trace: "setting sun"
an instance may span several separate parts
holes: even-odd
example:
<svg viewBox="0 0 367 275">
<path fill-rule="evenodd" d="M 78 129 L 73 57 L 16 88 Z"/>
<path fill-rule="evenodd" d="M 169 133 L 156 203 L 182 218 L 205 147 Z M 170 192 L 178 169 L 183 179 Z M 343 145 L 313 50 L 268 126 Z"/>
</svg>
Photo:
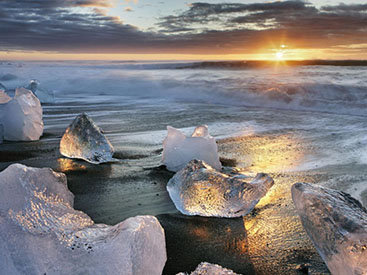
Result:
<svg viewBox="0 0 367 275">
<path fill-rule="evenodd" d="M 283 59 L 284 53 L 281 51 L 277 51 L 279 52 L 276 52 L 275 56 L 277 60 L 282 60 Z"/>
</svg>

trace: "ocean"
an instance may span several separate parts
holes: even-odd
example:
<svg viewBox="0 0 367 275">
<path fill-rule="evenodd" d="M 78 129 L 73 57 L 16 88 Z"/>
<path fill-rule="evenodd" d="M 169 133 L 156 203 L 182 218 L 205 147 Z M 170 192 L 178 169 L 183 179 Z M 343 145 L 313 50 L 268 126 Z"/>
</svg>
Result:
<svg viewBox="0 0 367 275">
<path fill-rule="evenodd" d="M 216 263 L 240 273 L 255 274 L 297 274 L 297 265 L 308 263 L 311 274 L 327 274 L 327 269 L 303 230 L 290 198 L 290 187 L 294 182 L 305 181 L 345 191 L 367 206 L 367 66 L 291 66 L 237 67 L 225 66 L 225 62 L 202 66 L 200 62 L 105 61 L 23 62 L 0 62 L 0 82 L 9 89 L 27 85 L 32 78 L 38 80 L 42 89 L 55 91 L 55 103 L 43 105 L 45 130 L 43 138 L 35 142 L 6 142 L 0 146 L 0 171 L 15 162 L 38 167 L 48 167 L 67 173 L 69 189 L 75 194 L 75 208 L 84 211 L 98 223 L 115 224 L 131 216 L 148 214 L 157 216 L 166 232 L 168 259 L 164 274 L 193 270 L 198 263 L 205 261 Z M 165 185 L 172 175 L 161 166 L 162 143 L 168 124 L 190 134 L 196 125 L 207 124 L 211 135 L 217 139 L 220 157 L 233 169 L 244 174 L 269 173 L 276 181 L 267 196 L 263 198 L 253 212 L 241 219 L 225 219 L 188 217 L 178 214 L 165 189 Z M 115 148 L 119 163 L 94 165 L 61 157 L 58 151 L 58 144 L 64 131 L 76 115 L 85 111 L 103 130 Z"/>
</svg>

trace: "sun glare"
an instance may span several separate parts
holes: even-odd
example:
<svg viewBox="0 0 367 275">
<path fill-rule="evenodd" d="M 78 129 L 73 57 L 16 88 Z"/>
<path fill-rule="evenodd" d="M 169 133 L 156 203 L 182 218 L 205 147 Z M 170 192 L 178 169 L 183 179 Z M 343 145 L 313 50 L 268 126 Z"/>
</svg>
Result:
<svg viewBox="0 0 367 275">
<path fill-rule="evenodd" d="M 284 55 L 282 51 L 279 51 L 275 53 L 275 56 L 277 60 L 282 60 Z"/>
</svg>

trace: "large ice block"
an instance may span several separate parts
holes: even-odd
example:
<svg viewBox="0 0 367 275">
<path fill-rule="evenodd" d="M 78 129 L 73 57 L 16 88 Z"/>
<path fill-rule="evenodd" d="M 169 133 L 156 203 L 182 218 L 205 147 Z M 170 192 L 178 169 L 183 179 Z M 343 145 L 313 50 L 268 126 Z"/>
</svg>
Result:
<svg viewBox="0 0 367 275">
<path fill-rule="evenodd" d="M 207 262 L 201 262 L 194 271 L 189 274 L 192 275 L 241 275 L 239 274 L 238 274 L 229 269 L 228 269 L 216 264 L 212 264 Z M 187 275 L 190 273 L 186 273 L 183 272 L 179 273 L 176 275 Z"/>
<path fill-rule="evenodd" d="M 15 92 L 15 96 L 9 101 L 1 107 L 2 113 L 0 116 L 1 121 L 0 122 L 4 128 L 4 140 L 21 141 L 38 140 L 43 133 L 43 129 L 44 127 L 42 118 L 43 114 L 40 102 L 36 96 L 31 91 L 24 88 L 17 88 Z M 3 94 L 0 98 L 4 98 Z"/>
<path fill-rule="evenodd" d="M 67 189 L 66 175 L 57 173 L 48 168 L 33 168 L 18 164 L 13 164 L 0 173 L 0 265 L 2 274 L 161 274 L 166 260 L 165 238 L 163 229 L 157 219 L 152 216 L 139 216 L 128 219 L 114 226 L 95 224 L 91 218 L 84 213 L 73 208 L 74 195 Z"/>
<path fill-rule="evenodd" d="M 336 275 L 355 274 L 367 274 L 367 212 L 360 202 L 350 196 L 349 194 L 312 184 L 304 183 L 297 183 L 292 186 L 292 198 L 304 228 L 310 238 L 332 274 Z"/>
<path fill-rule="evenodd" d="M 54 103 L 55 101 L 55 96 L 53 91 L 46 90 L 39 88 L 40 82 L 36 80 L 31 80 L 28 86 L 27 85 L 27 89 L 31 90 L 39 99 L 41 103 Z"/>
<path fill-rule="evenodd" d="M 163 162 L 166 166 L 168 170 L 176 172 L 186 166 L 188 162 L 194 159 L 202 160 L 217 170 L 221 170 L 221 164 L 219 160 L 217 145 L 215 140 L 216 139 L 209 135 L 208 128 L 206 125 L 196 127 L 191 137 L 187 137 L 180 131 L 170 126 L 167 127 L 168 134 L 163 143 Z"/>
<path fill-rule="evenodd" d="M 200 160 L 193 160 L 188 163 L 186 167 L 176 173 L 170 180 L 167 185 L 168 192 L 177 209 L 182 213 L 188 215 L 212 216 L 219 217 L 238 217 L 243 216 L 249 213 L 267 192 L 273 184 L 273 179 L 265 174 L 257 174 L 255 178 L 251 180 L 250 178 L 239 174 L 232 176 L 218 172 L 206 163 Z"/>
<path fill-rule="evenodd" d="M 82 159 L 91 163 L 96 164 L 112 161 L 115 160 L 112 158 L 114 151 L 114 149 L 109 141 L 102 133 L 100 129 L 87 114 L 83 113 L 76 117 L 69 127 L 66 130 L 60 142 L 60 153 L 66 157 Z"/>
</svg>

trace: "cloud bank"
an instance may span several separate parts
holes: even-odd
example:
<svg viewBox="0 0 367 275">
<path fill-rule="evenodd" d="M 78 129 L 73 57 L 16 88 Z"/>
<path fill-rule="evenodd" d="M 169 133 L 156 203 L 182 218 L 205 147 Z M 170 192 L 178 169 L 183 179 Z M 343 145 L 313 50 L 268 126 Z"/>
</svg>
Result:
<svg viewBox="0 0 367 275">
<path fill-rule="evenodd" d="M 294 47 L 309 48 L 340 48 L 356 51 L 356 49 L 347 45 L 367 45 L 367 4 L 351 5 L 342 4 L 317 8 L 309 2 L 299 1 L 289 1 L 247 4 L 239 3 L 225 3 L 213 4 L 202 2 L 193 3 L 183 12 L 159 18 L 154 31 L 144 32 L 135 27 L 121 21 L 119 17 L 108 16 L 103 9 L 110 7 L 110 2 L 101 0 L 0 0 L 0 50 L 15 50 L 56 51 L 60 52 L 103 53 L 202 53 L 218 54 L 250 52 L 269 43 L 278 44 L 284 41 L 290 42 Z"/>
</svg>

